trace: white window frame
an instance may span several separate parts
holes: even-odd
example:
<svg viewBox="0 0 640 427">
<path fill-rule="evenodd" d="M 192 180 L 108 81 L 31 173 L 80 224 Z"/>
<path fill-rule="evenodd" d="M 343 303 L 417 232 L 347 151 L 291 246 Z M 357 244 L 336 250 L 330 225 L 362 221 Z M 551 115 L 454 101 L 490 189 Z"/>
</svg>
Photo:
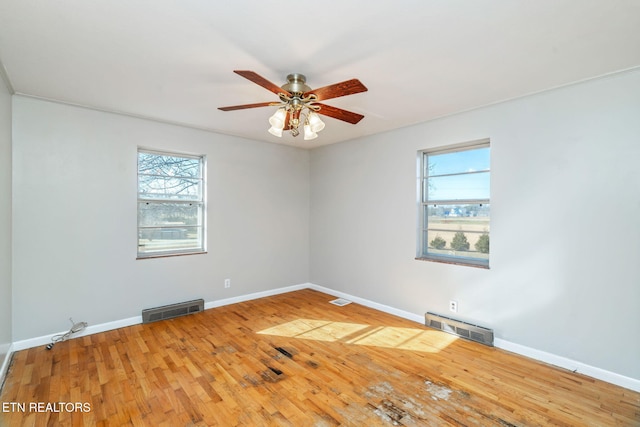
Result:
<svg viewBox="0 0 640 427">
<path fill-rule="evenodd" d="M 428 243 L 424 241 L 428 225 L 425 215 L 426 206 L 436 205 L 448 206 L 469 204 L 490 205 L 490 198 L 471 198 L 451 200 L 438 200 L 430 199 L 428 195 L 428 188 L 425 188 L 429 176 L 427 170 L 428 156 L 452 153 L 490 147 L 490 139 L 484 139 L 448 146 L 422 150 L 418 151 L 417 162 L 417 234 L 416 259 L 485 268 L 489 268 L 489 259 L 485 259 L 468 256 L 463 252 L 449 250 L 448 254 L 429 252 Z M 467 173 L 491 172 L 490 168 L 486 170 L 469 172 Z M 455 175 L 463 175 L 468 172 L 462 172 Z M 490 235 L 490 229 L 486 233 Z"/>
<path fill-rule="evenodd" d="M 137 215 L 138 219 L 137 224 L 137 259 L 142 259 L 162 257 L 206 253 L 206 157 L 203 155 L 197 155 L 149 149 L 139 147 L 136 154 L 137 172 Z M 139 162 L 140 153 L 162 156 L 166 156 L 185 159 L 194 159 L 199 161 L 199 175 L 197 178 L 189 177 L 180 177 L 183 178 L 195 179 L 200 181 L 199 186 L 200 189 L 198 197 L 190 199 L 182 199 L 178 197 L 167 197 L 160 199 L 156 197 L 145 197 L 140 190 L 140 176 L 145 175 L 149 176 L 152 174 L 141 174 Z M 142 237 L 145 230 L 162 228 L 175 229 L 177 225 L 162 225 L 154 227 L 146 227 L 141 225 L 141 215 L 140 208 L 141 204 L 160 206 L 170 204 L 196 205 L 198 212 L 198 218 L 196 226 L 200 238 L 195 240 L 199 245 L 174 249 L 169 248 L 149 249 L 142 250 Z M 190 225 L 185 227 L 195 227 Z"/>
</svg>

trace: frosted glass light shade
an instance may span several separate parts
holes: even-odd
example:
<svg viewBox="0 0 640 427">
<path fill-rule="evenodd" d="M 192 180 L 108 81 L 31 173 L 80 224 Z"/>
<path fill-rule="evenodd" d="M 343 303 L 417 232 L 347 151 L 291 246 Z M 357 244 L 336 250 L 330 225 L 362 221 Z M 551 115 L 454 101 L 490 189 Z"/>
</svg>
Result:
<svg viewBox="0 0 640 427">
<path fill-rule="evenodd" d="M 284 108 L 279 108 L 274 115 L 269 118 L 269 122 L 272 126 L 273 127 L 282 130 L 284 127 L 284 122 L 286 117 L 286 113 Z"/>
<path fill-rule="evenodd" d="M 309 114 L 308 118 L 308 122 L 312 132 L 316 133 L 319 132 L 324 129 L 325 125 L 325 124 L 320 118 L 317 114 L 313 112 Z"/>
<path fill-rule="evenodd" d="M 283 129 L 281 128 L 277 128 L 274 126 L 273 126 L 267 131 L 271 134 L 277 137 L 282 137 L 283 131 Z"/>
<path fill-rule="evenodd" d="M 311 125 L 304 125 L 304 140 L 311 140 L 317 138 L 317 133 L 312 131 Z"/>
</svg>

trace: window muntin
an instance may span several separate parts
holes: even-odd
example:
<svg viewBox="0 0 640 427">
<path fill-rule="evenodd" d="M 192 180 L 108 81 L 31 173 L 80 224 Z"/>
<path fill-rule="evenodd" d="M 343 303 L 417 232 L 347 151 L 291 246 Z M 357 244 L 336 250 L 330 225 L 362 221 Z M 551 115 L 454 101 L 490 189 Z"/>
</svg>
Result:
<svg viewBox="0 0 640 427">
<path fill-rule="evenodd" d="M 419 152 L 420 167 L 419 226 L 417 258 L 424 259 L 489 267 L 490 200 L 490 150 L 488 140 L 443 150 L 427 150 Z"/>
<path fill-rule="evenodd" d="M 460 197 L 464 197 L 464 200 L 489 200 L 490 173 L 487 170 L 482 172 L 473 172 L 450 175 L 438 176 L 429 176 L 424 186 L 425 196 L 425 200 L 434 201 L 453 201 L 460 200 Z"/>
<path fill-rule="evenodd" d="M 138 155 L 138 258 L 205 252 L 204 232 L 204 157 L 139 150 Z"/>
</svg>

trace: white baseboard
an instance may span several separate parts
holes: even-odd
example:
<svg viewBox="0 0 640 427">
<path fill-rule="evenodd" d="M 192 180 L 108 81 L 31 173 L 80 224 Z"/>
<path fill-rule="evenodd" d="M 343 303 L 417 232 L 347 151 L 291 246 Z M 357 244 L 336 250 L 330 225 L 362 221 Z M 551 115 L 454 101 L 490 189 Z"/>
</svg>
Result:
<svg viewBox="0 0 640 427">
<path fill-rule="evenodd" d="M 310 284 L 301 284 L 287 287 L 279 288 L 225 299 L 217 300 L 205 303 L 205 309 L 213 308 L 270 296 L 302 289 L 308 288 Z M 85 336 L 142 323 L 142 315 L 95 325 L 89 325 L 82 331 L 73 335 L 70 339 L 73 339 Z M 45 346 L 51 343 L 54 336 L 67 333 L 69 331 L 62 331 L 53 334 L 17 341 L 13 343 L 13 351 L 18 351 L 39 346 Z"/>
<path fill-rule="evenodd" d="M 586 375 L 594 378 L 635 391 L 640 393 L 640 380 L 632 378 L 553 354 L 498 338 L 494 338 L 494 345 L 498 348 L 518 354 L 536 360 Z M 346 299 L 371 308 L 403 318 L 419 323 L 424 325 L 424 314 L 416 314 L 328 288 L 310 283 L 301 284 L 212 301 L 205 303 L 205 309 L 209 309 L 308 288 L 334 296 Z M 49 344 L 53 336 L 66 333 L 66 330 L 58 333 L 15 342 L 11 345 L 0 370 L 0 382 L 5 374 L 12 352 Z M 131 318 L 95 325 L 90 325 L 83 331 L 73 336 L 75 338 L 142 323 L 142 316 L 136 316 Z"/>
<path fill-rule="evenodd" d="M 309 283 L 307 287 L 315 290 L 349 300 L 368 307 L 387 313 L 423 324 L 425 319 L 424 315 L 419 315 L 378 303 L 362 298 L 314 284 Z"/>
<path fill-rule="evenodd" d="M 77 338 L 124 327 L 142 323 L 142 316 L 135 316 L 130 318 L 94 325 L 88 325 L 84 330 L 73 335 L 71 339 Z M 51 343 L 54 336 L 67 333 L 69 331 L 63 331 L 53 334 L 47 335 L 19 341 L 13 343 L 14 351 L 18 351 L 39 346 L 45 346 Z"/>
<path fill-rule="evenodd" d="M 1 392 L 5 377 L 11 360 L 11 356 L 13 351 L 13 344 L 9 343 L 0 346 L 0 355 L 4 354 L 4 359 L 0 365 L 0 390 Z"/>
<path fill-rule="evenodd" d="M 586 375 L 590 377 L 610 383 L 638 392 L 640 392 L 640 380 L 628 377 L 564 357 L 501 339 L 495 337 L 494 345 L 501 349 L 521 355 L 568 370 Z"/>
<path fill-rule="evenodd" d="M 542 351 L 529 347 L 498 338 L 494 338 L 494 345 L 495 347 L 539 361 L 586 375 L 596 379 L 600 380 L 638 392 L 640 392 L 640 380 L 625 376 L 550 353 Z M 417 314 L 404 311 L 368 300 L 341 292 L 337 291 L 310 283 L 308 287 L 315 290 L 347 299 L 365 306 L 423 324 L 425 320 L 424 315 Z"/>
<path fill-rule="evenodd" d="M 261 298 L 280 294 L 294 291 L 309 288 L 311 284 L 308 283 L 304 284 L 296 285 L 253 293 L 245 295 L 207 302 L 204 304 L 205 309 L 208 309 L 237 303 Z"/>
</svg>

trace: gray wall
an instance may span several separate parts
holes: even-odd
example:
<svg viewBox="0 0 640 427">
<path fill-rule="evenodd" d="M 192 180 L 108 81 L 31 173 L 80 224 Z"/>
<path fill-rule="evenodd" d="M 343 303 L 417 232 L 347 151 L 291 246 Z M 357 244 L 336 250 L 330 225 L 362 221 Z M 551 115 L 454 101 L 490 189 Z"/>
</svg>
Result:
<svg viewBox="0 0 640 427">
<path fill-rule="evenodd" d="M 8 93 L 2 90 L 0 146 L 2 150 L 0 231 L 3 268 L 0 277 L 1 317 L 0 342 L 17 341 L 67 330 L 69 316 L 93 325 L 137 316 L 143 308 L 199 297 L 209 301 L 310 282 L 420 315 L 429 310 L 446 314 L 448 299 L 459 300 L 459 318 L 494 328 L 498 338 L 640 380 L 640 309 L 640 262 L 640 228 L 636 220 L 640 204 L 640 181 L 637 174 L 640 144 L 640 71 L 623 73 L 363 139 L 305 151 L 16 96 L 13 100 L 13 187 L 8 174 L 10 145 Z M 491 266 L 489 270 L 414 260 L 416 241 L 416 154 L 417 150 L 489 137 L 492 144 L 492 195 Z M 208 155 L 208 254 L 136 261 L 136 150 L 138 146 Z M 13 188 L 13 229 L 8 203 Z M 223 289 L 223 279 L 232 278 L 232 288 Z M 13 253 L 5 238 L 13 233 Z"/>
<path fill-rule="evenodd" d="M 0 76 L 0 369 L 2 366 L 12 341 L 12 304 L 11 263 L 12 256 L 11 249 L 12 242 L 11 233 L 12 164 L 11 147 L 11 95 Z"/>
<path fill-rule="evenodd" d="M 586 82 L 375 136 L 316 149 L 311 155 L 311 282 L 419 315 L 431 310 L 449 316 L 447 303 L 452 298 L 459 302 L 458 318 L 494 328 L 498 338 L 570 359 L 640 380 L 640 222 L 640 179 L 637 174 L 640 157 L 640 70 Z M 416 154 L 417 150 L 480 139 L 490 137 L 492 150 L 491 219 L 491 266 L 490 270 L 414 260 L 416 243 Z"/>
<path fill-rule="evenodd" d="M 23 97 L 14 96 L 13 264 L 14 342 L 68 330 L 70 317 L 93 325 L 139 316 L 142 309 L 197 298 L 212 301 L 307 282 L 309 273 L 309 152 L 301 149 L 252 141 Z M 208 254 L 153 259 L 136 260 L 136 235 L 137 146 L 207 155 Z M 224 278 L 231 278 L 231 288 L 223 289 Z"/>
</svg>

